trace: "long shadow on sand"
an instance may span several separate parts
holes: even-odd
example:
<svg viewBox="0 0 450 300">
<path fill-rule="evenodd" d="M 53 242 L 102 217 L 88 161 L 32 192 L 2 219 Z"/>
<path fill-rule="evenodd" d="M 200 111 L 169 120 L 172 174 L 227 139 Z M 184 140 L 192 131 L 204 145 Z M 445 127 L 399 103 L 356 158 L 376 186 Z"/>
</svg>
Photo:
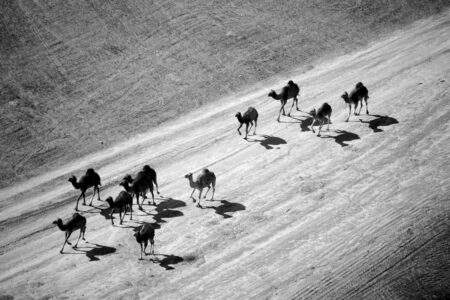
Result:
<svg viewBox="0 0 450 300">
<path fill-rule="evenodd" d="M 225 218 L 231 218 L 232 216 L 226 213 L 245 210 L 246 208 L 245 206 L 239 203 L 235 203 L 229 202 L 225 200 L 212 200 L 215 201 L 220 201 L 221 205 L 217 206 L 203 206 L 200 208 L 205 209 L 214 209 L 216 213 L 224 217 Z"/>
<path fill-rule="evenodd" d="M 325 135 L 319 136 L 322 138 L 333 138 L 337 144 L 338 143 L 342 147 L 348 146 L 348 144 L 346 142 L 358 139 L 360 139 L 359 135 L 358 135 L 354 133 L 343 130 L 336 130 L 337 135 L 333 136 L 334 135 L 328 135 L 324 136 Z"/>
<path fill-rule="evenodd" d="M 369 121 L 364 121 L 361 119 L 359 119 L 361 123 L 365 123 L 369 124 L 369 128 L 370 128 L 375 132 L 382 132 L 383 130 L 377 127 L 384 126 L 388 126 L 399 123 L 397 119 L 388 116 L 374 115 L 370 115 L 375 117 L 377 118 Z"/>
<path fill-rule="evenodd" d="M 174 265 L 184 261 L 184 260 L 182 257 L 174 255 L 157 254 L 153 254 L 156 258 L 149 259 L 154 263 L 156 263 L 167 270 L 172 270 L 175 268 L 170 265 Z M 163 258 L 161 259 L 156 257 L 157 256 L 163 256 Z"/>
<path fill-rule="evenodd" d="M 311 131 L 310 127 L 313 121 L 313 118 L 311 116 L 307 116 L 303 119 L 298 118 L 294 117 L 291 118 L 298 120 L 300 125 L 300 127 L 303 132 L 310 131 Z"/>
<path fill-rule="evenodd" d="M 155 209 L 157 213 L 153 216 L 154 220 L 158 223 L 165 223 L 166 221 L 162 219 L 164 219 L 178 217 L 185 215 L 180 211 L 176 210 L 173 209 L 177 208 L 184 207 L 186 206 L 186 202 L 179 200 L 178 200 L 171 198 L 167 198 L 167 200 L 159 203 L 156 205 L 156 209 Z"/>
<path fill-rule="evenodd" d="M 247 139 L 248 142 L 258 142 L 264 147 L 268 150 L 275 148 L 273 146 L 284 144 L 287 144 L 286 140 L 283 139 L 278 137 L 266 135 L 258 135 L 262 137 L 262 139 L 251 139 L 253 140 Z"/>
<path fill-rule="evenodd" d="M 84 252 L 86 256 L 91 260 L 89 261 L 97 261 L 100 259 L 96 256 L 101 256 L 109 254 L 116 252 L 116 248 L 98 244 L 86 242 L 86 243 L 94 246 L 84 246 L 75 248 L 73 249 L 79 252 Z"/>
</svg>

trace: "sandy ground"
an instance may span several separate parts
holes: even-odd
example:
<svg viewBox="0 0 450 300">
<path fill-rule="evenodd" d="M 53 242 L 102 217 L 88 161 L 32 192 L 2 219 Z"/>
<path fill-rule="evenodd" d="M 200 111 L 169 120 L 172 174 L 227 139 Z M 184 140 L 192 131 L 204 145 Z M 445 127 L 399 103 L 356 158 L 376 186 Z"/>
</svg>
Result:
<svg viewBox="0 0 450 300">
<path fill-rule="evenodd" d="M 89 156 L 15 186 L 1 190 L 0 296 L 10 295 L 17 299 L 79 299 L 83 298 L 138 299 L 289 299 L 377 299 L 444 298 L 450 295 L 449 211 L 450 137 L 449 95 L 450 69 L 450 12 L 441 16 L 419 22 L 364 50 L 322 63 L 310 71 L 293 78 L 302 88 L 299 104 L 301 110 L 276 122 L 279 103 L 266 96 L 271 88 L 279 89 L 288 79 L 267 81 L 243 93 L 203 107 L 196 111 L 107 150 Z M 71 174 L 80 175 L 88 167 L 94 167 L 102 177 L 101 199 L 117 195 L 121 189 L 117 183 L 127 173 L 134 173 L 145 164 L 151 164 L 158 172 L 161 193 L 156 206 L 144 205 L 144 211 L 134 209 L 133 220 L 126 217 L 123 225 L 112 226 L 108 216 L 107 203 L 94 199 L 94 207 L 81 206 L 81 213 L 88 218 L 87 242 L 80 242 L 78 249 L 66 247 L 64 255 L 59 254 L 64 235 L 51 223 L 58 217 L 67 218 L 72 214 L 77 193 L 66 180 Z M 184 176 L 187 172 L 197 172 L 206 166 L 217 174 L 217 193 L 214 201 L 202 201 L 203 209 L 197 208 L 188 197 L 191 191 Z M 346 124 L 347 108 L 339 96 L 359 81 L 363 81 L 370 91 L 369 108 L 371 115 L 352 116 Z M 157 223 L 155 255 L 138 261 L 139 247 L 133 237 L 134 230 L 144 222 Z M 261 112 L 257 134 L 246 141 L 236 133 L 237 123 L 234 114 L 252 105 Z M 331 129 L 318 138 L 309 128 L 312 119 L 305 112 L 327 101 L 333 108 Z"/>
</svg>

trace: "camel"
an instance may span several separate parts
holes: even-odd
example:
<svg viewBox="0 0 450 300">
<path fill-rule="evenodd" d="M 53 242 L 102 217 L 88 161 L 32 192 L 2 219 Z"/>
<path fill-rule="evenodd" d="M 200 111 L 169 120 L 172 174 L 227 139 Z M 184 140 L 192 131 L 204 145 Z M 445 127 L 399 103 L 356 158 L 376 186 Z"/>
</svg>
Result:
<svg viewBox="0 0 450 300">
<path fill-rule="evenodd" d="M 194 194 L 195 190 L 199 190 L 199 199 L 197 205 L 198 207 L 202 207 L 201 206 L 200 202 L 203 189 L 203 188 L 208 187 L 208 189 L 204 196 L 205 199 L 211 187 L 212 184 L 213 192 L 212 196 L 210 200 L 213 200 L 215 191 L 216 177 L 214 173 L 205 168 L 202 171 L 197 177 L 196 181 L 193 181 L 193 177 L 192 173 L 189 173 L 184 176 L 189 180 L 190 187 L 194 189 L 193 190 L 190 196 L 190 199 L 191 197 L 194 203 L 196 200 L 193 196 L 193 192 Z"/>
<path fill-rule="evenodd" d="M 347 123 L 351 114 L 351 107 L 353 104 L 354 108 L 354 115 L 359 115 L 361 111 L 363 104 L 362 102 L 363 98 L 366 104 L 366 114 L 369 114 L 368 108 L 368 104 L 367 100 L 369 99 L 368 90 L 362 83 L 363 82 L 358 82 L 355 86 L 355 87 L 350 93 L 350 95 L 346 92 L 340 97 L 348 104 L 349 108 L 349 113 L 346 121 Z M 360 103 L 360 108 L 358 113 L 356 113 L 357 107 L 358 107 L 358 103 Z"/>
<path fill-rule="evenodd" d="M 148 165 L 144 165 L 142 172 L 143 171 L 148 175 L 151 180 L 155 185 L 157 193 L 158 194 L 160 194 L 158 187 L 157 180 L 157 175 L 155 170 Z"/>
<path fill-rule="evenodd" d="M 146 193 L 149 189 L 152 195 L 153 205 L 157 205 L 155 203 L 153 189 L 153 183 L 149 176 L 144 171 L 140 171 L 134 180 L 129 174 L 124 179 L 120 184 L 129 193 L 136 196 L 136 202 L 140 210 L 144 210 L 139 202 L 139 198 L 140 194 L 145 200 L 147 198 Z"/>
<path fill-rule="evenodd" d="M 97 190 L 98 200 L 100 200 L 100 194 L 99 187 L 101 184 L 101 180 L 99 175 L 90 167 L 83 176 L 77 182 L 77 178 L 73 175 L 67 180 L 72 183 L 72 184 L 75 189 L 80 189 L 81 193 L 77 200 L 76 207 L 75 205 L 75 210 L 78 211 L 78 204 L 81 197 L 83 197 L 83 205 L 86 205 L 85 198 L 85 194 L 86 190 L 93 186 L 94 192 L 91 199 L 89 206 L 92 206 L 92 202 Z"/>
<path fill-rule="evenodd" d="M 113 218 L 113 214 L 115 210 L 119 210 L 119 213 L 120 225 L 122 225 L 124 217 L 125 217 L 127 209 L 128 207 L 130 210 L 130 220 L 132 220 L 132 197 L 129 193 L 125 191 L 121 191 L 117 197 L 113 200 L 113 198 L 109 196 L 106 200 L 106 201 L 109 205 L 111 209 L 111 216 L 110 214 L 112 225 L 114 225 Z M 122 211 L 124 212 L 123 217 L 122 216 Z"/>
<path fill-rule="evenodd" d="M 80 239 L 81 236 L 83 240 L 85 240 L 86 220 L 87 219 L 78 213 L 74 213 L 69 221 L 64 224 L 60 218 L 53 222 L 53 224 L 56 224 L 61 231 L 65 231 L 65 240 L 60 252 L 62 254 L 66 243 L 70 245 L 72 245 L 68 240 L 73 231 L 80 230 L 80 234 L 78 238 L 77 242 L 73 247 L 73 248 L 77 248 L 78 243 Z"/>
<path fill-rule="evenodd" d="M 145 251 L 149 241 L 150 241 L 151 248 L 150 246 L 150 253 L 148 254 L 154 254 L 154 239 L 155 231 L 152 225 L 148 223 L 145 223 L 140 230 L 134 234 L 136 241 L 140 244 L 141 248 L 141 255 L 140 260 L 142 260 L 142 253 L 147 254 Z"/>
<path fill-rule="evenodd" d="M 157 193 L 160 194 L 157 182 L 157 175 L 155 170 L 148 165 L 145 165 L 142 170 L 141 172 L 143 172 L 147 175 L 148 179 L 154 183 L 156 188 Z M 128 174 L 122 179 L 128 181 L 128 183 L 132 183 L 133 179 L 132 179 L 131 175 Z"/>
<path fill-rule="evenodd" d="M 246 134 L 244 139 L 247 139 L 247 136 L 249 131 L 253 125 L 253 120 L 255 123 L 253 136 L 254 135 L 256 134 L 257 121 L 258 117 L 258 113 L 256 109 L 252 107 L 249 107 L 242 117 L 241 112 L 238 112 L 235 116 L 238 120 L 240 124 L 240 125 L 237 130 L 240 136 L 241 134 L 240 129 L 245 122 L 246 126 Z M 250 123 L 250 129 L 249 127 L 249 122 Z"/>
<path fill-rule="evenodd" d="M 313 126 L 316 120 L 318 120 L 320 124 L 319 129 L 318 136 L 320 136 L 320 132 L 322 127 L 325 120 L 326 119 L 328 119 L 328 123 L 327 130 L 329 130 L 329 125 L 331 121 L 331 116 L 332 110 L 331 106 L 327 103 L 325 101 L 316 112 L 316 109 L 313 109 L 310 113 L 313 117 L 314 118 L 311 124 L 311 130 L 315 133 Z"/>
<path fill-rule="evenodd" d="M 285 114 L 284 106 L 286 105 L 288 99 L 293 98 L 293 102 L 290 110 L 288 114 L 289 117 L 295 102 L 297 111 L 299 110 L 298 105 L 298 99 L 297 97 L 300 91 L 299 85 L 295 84 L 291 79 L 286 86 L 282 88 L 281 92 L 278 94 L 273 90 L 272 89 L 268 95 L 268 96 L 281 101 L 281 106 L 277 120 L 279 123 L 280 121 L 280 116 L 282 111 L 284 116 Z"/>
</svg>

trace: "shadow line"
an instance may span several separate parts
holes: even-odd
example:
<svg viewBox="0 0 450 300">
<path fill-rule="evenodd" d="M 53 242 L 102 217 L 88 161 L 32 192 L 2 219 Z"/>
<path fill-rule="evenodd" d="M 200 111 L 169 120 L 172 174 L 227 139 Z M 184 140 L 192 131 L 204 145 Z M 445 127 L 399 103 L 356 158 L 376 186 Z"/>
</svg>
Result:
<svg viewBox="0 0 450 300">
<path fill-rule="evenodd" d="M 217 206 L 203 206 L 200 208 L 205 209 L 214 209 L 216 213 L 220 215 L 224 218 L 231 218 L 232 216 L 226 213 L 245 210 L 246 208 L 245 206 L 239 203 L 235 203 L 224 200 L 214 200 L 216 201 L 220 201 L 221 205 Z"/>
<path fill-rule="evenodd" d="M 364 121 L 361 119 L 359 119 L 361 123 L 365 123 L 369 124 L 369 129 L 370 127 L 373 131 L 374 132 L 383 132 L 383 130 L 377 127 L 384 126 L 388 126 L 399 123 L 397 119 L 388 116 L 374 115 L 370 115 L 375 117 L 377 118 L 369 121 Z"/>
<path fill-rule="evenodd" d="M 264 139 L 251 139 L 253 140 L 247 139 L 248 142 L 258 142 L 264 147 L 268 150 L 273 149 L 275 148 L 273 146 L 284 144 L 287 144 L 286 140 L 282 139 L 283 138 L 267 135 L 259 135 Z"/>
<path fill-rule="evenodd" d="M 335 132 L 339 134 L 335 136 L 330 135 L 324 136 L 319 136 L 322 138 L 333 138 L 337 144 L 338 143 L 341 147 L 345 147 L 349 145 L 346 142 L 358 139 L 360 139 L 359 135 L 358 135 L 354 133 L 343 130 L 336 130 Z"/>
<path fill-rule="evenodd" d="M 174 255 L 156 254 L 153 255 L 156 256 L 161 256 L 165 257 L 161 259 L 159 258 L 154 258 L 150 259 L 151 262 L 159 264 L 159 265 L 167 270 L 172 270 L 175 268 L 170 265 L 174 265 L 184 261 L 184 260 L 182 257 Z"/>
<path fill-rule="evenodd" d="M 292 117 L 300 122 L 297 123 L 300 123 L 300 127 L 303 132 L 310 131 L 311 131 L 310 127 L 313 121 L 313 117 L 309 116 L 303 119 Z"/>
<path fill-rule="evenodd" d="M 89 244 L 94 245 L 94 247 L 85 247 L 87 246 L 74 248 L 75 251 L 84 252 L 86 256 L 91 260 L 89 261 L 97 261 L 100 259 L 96 256 L 101 256 L 109 254 L 116 252 L 116 248 L 98 244 L 86 242 Z M 91 250 L 83 250 L 83 248 L 89 249 Z"/>
</svg>

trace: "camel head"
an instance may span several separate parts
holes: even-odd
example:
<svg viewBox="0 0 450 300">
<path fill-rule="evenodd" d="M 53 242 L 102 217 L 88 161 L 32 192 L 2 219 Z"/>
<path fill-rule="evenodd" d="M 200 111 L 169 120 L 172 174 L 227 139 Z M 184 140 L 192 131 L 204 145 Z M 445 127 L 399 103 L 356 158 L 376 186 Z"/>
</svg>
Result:
<svg viewBox="0 0 450 300">
<path fill-rule="evenodd" d="M 75 176 L 73 175 L 67 180 L 72 183 L 73 183 L 77 181 Z"/>
<path fill-rule="evenodd" d="M 315 108 L 313 109 L 308 113 L 314 117 L 316 116 L 316 109 Z"/>
<path fill-rule="evenodd" d="M 123 179 L 122 183 L 121 183 L 122 185 L 123 181 L 125 181 L 129 183 L 131 183 L 133 180 L 130 174 L 127 174 Z"/>
<path fill-rule="evenodd" d="M 192 173 L 189 173 L 185 175 L 185 178 L 190 179 L 192 179 Z"/>
<path fill-rule="evenodd" d="M 276 96 L 276 92 L 273 90 L 272 89 L 268 95 L 268 97 L 272 97 L 272 98 Z"/>
<path fill-rule="evenodd" d="M 349 93 L 345 92 L 341 95 L 341 98 L 345 100 L 347 102 L 349 98 L 348 99 L 348 94 Z"/>
<path fill-rule="evenodd" d="M 242 122 L 242 116 L 240 112 L 237 112 L 235 116 L 238 120 L 241 124 Z"/>
</svg>

